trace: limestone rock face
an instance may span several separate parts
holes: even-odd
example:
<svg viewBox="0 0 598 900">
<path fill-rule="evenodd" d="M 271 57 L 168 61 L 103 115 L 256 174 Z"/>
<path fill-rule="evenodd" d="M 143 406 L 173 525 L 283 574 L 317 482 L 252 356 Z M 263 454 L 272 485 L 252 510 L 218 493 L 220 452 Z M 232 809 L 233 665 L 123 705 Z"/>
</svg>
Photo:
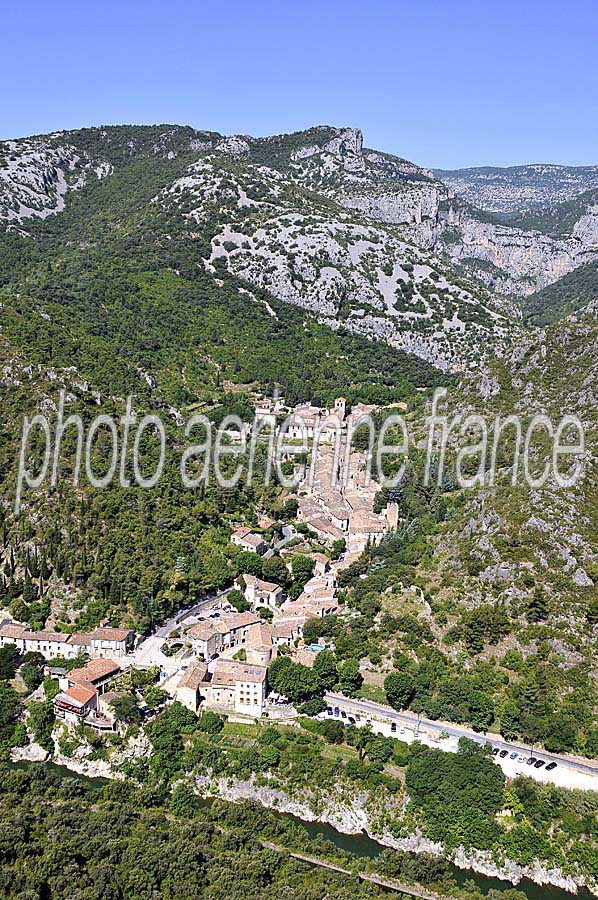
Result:
<svg viewBox="0 0 598 900">
<path fill-rule="evenodd" d="M 103 178 L 112 173 L 112 167 L 103 160 L 94 161 L 86 154 L 70 144 L 66 136 L 56 134 L 43 138 L 34 138 L 17 141 L 0 142 L 0 223 L 15 226 L 30 218 L 45 218 L 64 209 L 67 192 L 83 189 L 90 179 Z"/>
<path fill-rule="evenodd" d="M 431 171 L 390 155 L 363 148 L 362 133 L 356 129 L 341 129 L 326 143 L 304 145 L 294 150 L 290 174 L 293 180 L 317 189 L 347 209 L 375 222 L 395 226 L 405 240 L 422 248 L 446 254 L 453 263 L 463 268 L 491 288 L 503 294 L 521 297 L 542 289 L 598 255 L 596 207 L 589 203 L 583 216 L 560 238 L 530 227 L 517 227 L 497 221 L 461 200 L 452 188 L 439 181 Z"/>
<path fill-rule="evenodd" d="M 223 140 L 217 145 L 216 150 L 223 154 L 229 155 L 235 157 L 247 155 L 249 152 L 249 145 L 245 137 L 234 135 Z"/>
<path fill-rule="evenodd" d="M 598 229 L 598 216 L 588 215 L 580 227 L 585 239 L 578 234 L 568 239 L 555 239 L 541 233 L 483 221 L 462 205 L 451 203 L 439 226 L 439 245 L 450 257 L 453 262 L 465 264 L 485 283 L 501 292 L 516 295 L 527 295 L 551 284 L 584 263 L 598 256 L 598 241 L 592 239 L 594 230 Z"/>
<path fill-rule="evenodd" d="M 573 236 L 585 244 L 592 246 L 598 246 L 598 203 L 593 203 L 587 207 L 585 213 L 575 224 L 573 228 Z"/>
<path fill-rule="evenodd" d="M 355 154 L 361 154 L 363 145 L 363 135 L 360 129 L 349 128 L 343 130 L 325 146 L 325 150 L 330 153 L 343 155 L 348 152 Z"/>
<path fill-rule="evenodd" d="M 11 750 L 11 760 L 14 762 L 22 761 L 35 762 L 41 762 L 46 761 L 50 755 L 41 745 L 33 742 L 23 747 L 16 747 Z"/>
<path fill-rule="evenodd" d="M 87 185 L 136 158 L 191 159 L 181 175 L 161 189 L 151 202 L 189 226 L 190 237 L 198 238 L 218 218 L 217 234 L 209 234 L 210 250 L 196 262 L 214 274 L 222 263 L 234 275 L 282 300 L 318 315 L 323 323 L 391 343 L 446 370 L 459 371 L 478 364 L 487 351 L 500 353 L 517 333 L 521 316 L 514 300 L 536 292 L 598 256 L 598 203 L 591 190 L 567 205 L 567 229 L 563 236 L 500 222 L 468 204 L 431 171 L 399 157 L 364 147 L 361 129 L 320 125 L 303 132 L 257 139 L 245 134 L 229 136 L 177 126 L 142 128 L 92 129 L 0 143 L 0 224 L 27 233 L 24 222 L 64 211 L 69 191 L 84 191 Z"/>
</svg>

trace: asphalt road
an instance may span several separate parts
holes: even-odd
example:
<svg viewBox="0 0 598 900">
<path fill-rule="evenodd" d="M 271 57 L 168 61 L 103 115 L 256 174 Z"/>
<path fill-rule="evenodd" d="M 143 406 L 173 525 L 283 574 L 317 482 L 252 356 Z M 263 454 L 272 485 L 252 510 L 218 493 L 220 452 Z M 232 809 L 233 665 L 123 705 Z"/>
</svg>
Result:
<svg viewBox="0 0 598 900">
<path fill-rule="evenodd" d="M 182 621 L 186 618 L 211 608 L 213 604 L 219 602 L 225 598 L 228 590 L 210 595 L 193 605 L 179 611 L 155 630 L 154 635 L 158 637 L 166 638 L 178 625 Z"/>
<path fill-rule="evenodd" d="M 551 761 L 579 772 L 598 777 L 598 762 L 583 762 L 563 756 L 538 750 L 533 752 L 529 746 L 507 741 L 491 736 L 486 736 L 461 726 L 431 720 L 406 712 L 398 712 L 391 708 L 368 700 L 352 700 L 338 694 L 327 692 L 324 699 L 328 705 L 346 711 L 348 715 L 357 712 L 362 715 L 409 727 L 411 730 L 419 724 L 419 729 L 436 734 L 444 733 L 456 738 L 466 737 L 479 743 L 491 742 L 492 746 L 528 757 L 532 755 L 547 762 Z"/>
</svg>

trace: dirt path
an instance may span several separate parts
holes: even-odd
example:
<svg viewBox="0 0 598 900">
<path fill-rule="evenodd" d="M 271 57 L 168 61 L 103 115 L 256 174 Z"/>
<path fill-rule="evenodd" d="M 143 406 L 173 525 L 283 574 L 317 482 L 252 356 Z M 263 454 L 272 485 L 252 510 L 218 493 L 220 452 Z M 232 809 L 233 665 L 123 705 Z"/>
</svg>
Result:
<svg viewBox="0 0 598 900">
<path fill-rule="evenodd" d="M 393 879 L 388 879 L 372 873 L 360 872 L 355 873 L 350 870 L 316 857 L 298 853 L 268 841 L 262 841 L 262 846 L 275 851 L 289 854 L 293 859 L 326 869 L 336 873 L 358 878 L 363 881 L 369 882 L 385 888 L 424 900 L 444 900 L 441 895 L 432 892 L 428 892 L 421 888 L 402 884 Z"/>
</svg>

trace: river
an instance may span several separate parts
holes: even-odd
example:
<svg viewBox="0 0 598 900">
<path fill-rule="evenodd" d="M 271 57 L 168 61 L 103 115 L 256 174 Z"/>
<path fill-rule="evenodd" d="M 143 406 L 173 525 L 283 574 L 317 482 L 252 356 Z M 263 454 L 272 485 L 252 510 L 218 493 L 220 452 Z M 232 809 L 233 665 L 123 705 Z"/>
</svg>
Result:
<svg viewBox="0 0 598 900">
<path fill-rule="evenodd" d="M 335 844 L 338 848 L 346 851 L 358 857 L 374 859 L 383 850 L 388 849 L 365 834 L 352 835 L 341 833 L 327 824 L 316 822 L 307 822 L 285 813 L 285 817 L 305 827 L 311 839 L 320 837 Z M 580 889 L 576 895 L 552 885 L 542 886 L 528 879 L 523 879 L 514 887 L 525 894 L 531 900 L 581 900 L 597 900 L 588 889 Z M 505 890 L 512 887 L 511 883 L 497 878 L 483 875 L 466 869 L 462 869 L 449 863 L 448 871 L 458 885 L 462 886 L 467 881 L 474 882 L 486 895 L 490 889 Z"/>
<path fill-rule="evenodd" d="M 365 834 L 345 834 L 324 823 L 306 821 L 287 813 L 280 813 L 270 810 L 273 815 L 297 823 L 305 829 L 311 839 L 321 838 L 332 843 L 337 847 L 359 858 L 375 859 L 382 851 L 388 849 Z M 597 900 L 591 892 L 583 888 L 575 895 L 551 885 L 539 885 L 528 879 L 523 879 L 514 887 L 526 895 L 529 900 L 593 900 Z M 503 890 L 512 887 L 511 883 L 497 878 L 483 875 L 467 869 L 461 869 L 449 862 L 447 870 L 458 885 L 463 886 L 467 881 L 474 882 L 485 895 L 492 889 Z M 50 762 L 39 763 L 15 762 L 8 764 L 15 768 L 33 765 L 43 765 L 61 777 L 76 778 L 97 789 L 108 783 L 108 779 L 94 778 L 76 773 L 66 767 Z M 212 799 L 203 799 L 200 804 L 211 805 Z"/>
</svg>

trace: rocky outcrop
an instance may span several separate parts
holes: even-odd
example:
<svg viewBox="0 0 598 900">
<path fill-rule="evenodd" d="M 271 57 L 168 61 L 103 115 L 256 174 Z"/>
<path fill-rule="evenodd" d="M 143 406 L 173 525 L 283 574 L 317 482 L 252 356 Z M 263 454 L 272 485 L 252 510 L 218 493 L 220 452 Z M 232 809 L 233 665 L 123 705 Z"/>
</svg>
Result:
<svg viewBox="0 0 598 900">
<path fill-rule="evenodd" d="M 348 152 L 356 154 L 360 154 L 363 146 L 363 136 L 360 129 L 350 128 L 343 130 L 334 138 L 325 145 L 325 151 L 329 153 L 342 155 Z"/>
<path fill-rule="evenodd" d="M 58 765 L 64 766 L 72 771 L 90 778 L 102 778 L 120 780 L 124 780 L 125 776 L 121 770 L 122 764 L 150 756 L 151 747 L 148 739 L 142 731 L 135 737 L 130 739 L 124 748 L 113 751 L 108 759 L 94 759 L 92 748 L 86 743 L 79 744 L 69 755 L 62 752 L 59 742 L 62 735 L 62 726 L 58 725 L 53 734 L 55 744 L 52 761 Z"/>
<path fill-rule="evenodd" d="M 564 874 L 561 870 L 547 868 L 536 860 L 528 866 L 523 866 L 506 859 L 499 864 L 493 861 L 490 852 L 466 850 L 464 847 L 460 847 L 454 852 L 452 860 L 456 866 L 462 869 L 469 869 L 489 877 L 495 877 L 517 885 L 524 877 L 540 885 L 552 885 L 575 894 L 580 888 L 586 886 L 583 878 Z"/>
<path fill-rule="evenodd" d="M 575 224 L 572 233 L 575 238 L 588 245 L 598 247 L 598 203 L 592 203 L 586 207 L 585 212 Z"/>
<path fill-rule="evenodd" d="M 35 762 L 40 762 L 47 761 L 50 757 L 50 753 L 38 744 L 34 742 L 22 747 L 16 747 L 11 750 L 11 760 L 14 762 L 22 761 Z"/>
<path fill-rule="evenodd" d="M 84 153 L 79 151 L 60 135 L 51 135 L 46 138 L 36 138 L 13 141 L 0 142 L 0 223 L 15 225 L 32 218 L 45 218 L 64 209 L 66 194 L 70 191 L 82 189 L 91 178 L 103 178 L 111 173 L 112 168 L 106 161 L 94 162 Z"/>
<path fill-rule="evenodd" d="M 438 856 L 446 856 L 443 846 L 426 838 L 418 831 L 398 838 L 386 829 L 377 829 L 369 806 L 371 799 L 365 791 L 353 791 L 350 797 L 340 791 L 332 797 L 314 795 L 311 791 L 294 792 L 292 797 L 279 786 L 258 785 L 254 779 L 245 781 L 229 778 L 211 779 L 206 776 L 196 778 L 196 790 L 202 797 L 217 796 L 228 801 L 253 800 L 270 809 L 289 814 L 308 822 L 320 821 L 345 834 L 360 834 L 365 832 L 370 838 L 384 846 L 399 850 L 420 853 L 426 852 Z M 507 881 L 515 885 L 525 878 L 529 879 L 540 885 L 550 884 L 574 893 L 586 884 L 584 878 L 565 875 L 562 871 L 545 867 L 537 860 L 526 867 L 505 859 L 496 862 L 488 851 L 468 850 L 461 846 L 447 857 L 459 868 Z"/>
<path fill-rule="evenodd" d="M 245 156 L 249 154 L 250 147 L 245 137 L 235 135 L 224 139 L 216 146 L 217 152 L 235 157 Z"/>
<path fill-rule="evenodd" d="M 592 247 L 589 242 L 575 237 L 568 239 L 554 239 L 535 231 L 529 231 L 483 221 L 472 214 L 468 208 L 453 202 L 442 216 L 439 232 L 439 245 L 455 264 L 466 264 L 487 285 L 508 294 L 527 295 L 543 288 L 566 275 L 574 269 L 598 255 L 598 246 Z M 589 217 L 585 226 L 588 239 L 597 223 Z"/>
<path fill-rule="evenodd" d="M 400 191 L 383 188 L 377 191 L 366 191 L 337 192 L 336 199 L 344 208 L 351 209 L 379 222 L 401 226 L 400 231 L 406 239 L 426 249 L 433 248 L 437 241 L 438 212 L 441 195 L 438 186 L 424 182 L 417 185 L 407 185 Z"/>
</svg>

